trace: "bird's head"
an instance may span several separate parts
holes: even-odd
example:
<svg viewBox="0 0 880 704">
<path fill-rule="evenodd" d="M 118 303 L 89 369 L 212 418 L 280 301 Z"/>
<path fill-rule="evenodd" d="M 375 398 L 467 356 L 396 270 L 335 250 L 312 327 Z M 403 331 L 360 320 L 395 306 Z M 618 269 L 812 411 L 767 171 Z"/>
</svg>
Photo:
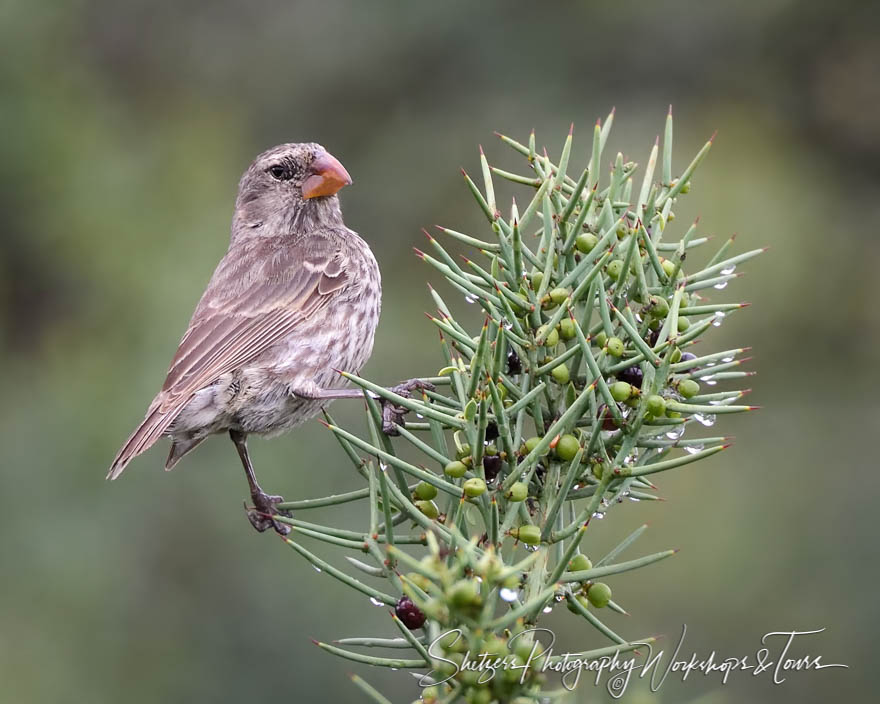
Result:
<svg viewBox="0 0 880 704">
<path fill-rule="evenodd" d="M 240 225 L 250 229 L 260 229 L 271 225 L 285 229 L 306 227 L 310 225 L 331 224 L 337 220 L 341 222 L 337 193 L 341 188 L 352 183 L 351 177 L 341 163 L 317 143 L 290 143 L 277 146 L 260 154 L 241 177 L 236 204 L 236 219 Z"/>
</svg>

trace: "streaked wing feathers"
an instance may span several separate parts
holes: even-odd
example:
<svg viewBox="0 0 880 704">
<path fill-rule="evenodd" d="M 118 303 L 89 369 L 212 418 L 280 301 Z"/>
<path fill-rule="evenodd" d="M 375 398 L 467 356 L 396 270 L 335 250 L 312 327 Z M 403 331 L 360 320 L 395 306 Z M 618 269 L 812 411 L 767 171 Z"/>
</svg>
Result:
<svg viewBox="0 0 880 704">
<path fill-rule="evenodd" d="M 188 397 L 194 392 L 258 356 L 275 342 L 295 330 L 297 326 L 327 304 L 332 294 L 346 285 L 348 279 L 343 256 L 338 250 L 324 253 L 310 252 L 306 257 L 296 257 L 297 252 L 288 250 L 280 256 L 273 258 L 261 277 L 254 277 L 250 286 L 234 298 L 221 294 L 219 302 L 213 299 L 210 286 L 194 316 L 173 360 L 163 387 L 163 409 L 173 407 L 181 396 Z M 291 259 L 298 259 L 299 266 L 291 269 Z"/>
</svg>

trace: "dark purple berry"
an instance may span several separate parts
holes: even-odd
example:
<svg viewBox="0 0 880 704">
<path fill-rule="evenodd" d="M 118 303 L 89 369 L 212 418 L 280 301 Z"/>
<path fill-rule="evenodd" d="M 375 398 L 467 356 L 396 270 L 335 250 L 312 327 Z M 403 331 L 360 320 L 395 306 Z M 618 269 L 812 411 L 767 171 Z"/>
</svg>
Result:
<svg viewBox="0 0 880 704">
<path fill-rule="evenodd" d="M 395 613 L 398 618 L 409 630 L 415 630 L 421 627 L 425 623 L 426 617 L 424 613 L 415 605 L 409 597 L 403 595 L 397 603 L 395 607 Z"/>
<path fill-rule="evenodd" d="M 618 427 L 606 404 L 601 404 L 598 409 L 598 417 L 602 419 L 602 429 L 610 431 L 617 430 Z"/>
<path fill-rule="evenodd" d="M 645 339 L 652 348 L 656 345 L 659 338 L 660 328 L 654 330 L 649 330 L 647 335 Z"/>
<path fill-rule="evenodd" d="M 500 471 L 502 466 L 502 460 L 500 456 L 496 455 L 484 456 L 482 462 L 486 481 L 490 482 L 494 480 Z"/>
<path fill-rule="evenodd" d="M 637 388 L 641 388 L 643 379 L 643 373 L 641 369 L 638 365 L 634 365 L 623 370 L 616 375 L 618 380 L 628 383 Z"/>
<path fill-rule="evenodd" d="M 497 424 L 493 421 L 489 421 L 487 425 L 485 433 L 485 439 L 490 442 L 496 440 L 499 436 L 499 432 Z"/>
<path fill-rule="evenodd" d="M 516 352 L 510 349 L 507 356 L 507 370 L 508 374 L 516 375 L 522 373 L 522 364 L 520 359 Z"/>
<path fill-rule="evenodd" d="M 688 352 L 684 352 L 681 357 L 681 361 L 689 361 L 697 358 L 695 354 Z"/>
</svg>

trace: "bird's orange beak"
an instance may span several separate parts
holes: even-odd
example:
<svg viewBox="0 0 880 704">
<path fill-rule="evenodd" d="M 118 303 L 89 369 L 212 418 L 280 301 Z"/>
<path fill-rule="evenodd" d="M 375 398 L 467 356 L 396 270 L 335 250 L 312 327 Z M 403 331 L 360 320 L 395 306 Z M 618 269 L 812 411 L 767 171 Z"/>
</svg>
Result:
<svg viewBox="0 0 880 704">
<path fill-rule="evenodd" d="M 352 183 L 352 179 L 347 171 L 337 159 L 325 152 L 316 158 L 312 163 L 309 170 L 311 174 L 304 181 L 302 187 L 303 198 L 308 199 L 321 196 L 330 196 L 335 194 L 342 188 Z"/>
</svg>

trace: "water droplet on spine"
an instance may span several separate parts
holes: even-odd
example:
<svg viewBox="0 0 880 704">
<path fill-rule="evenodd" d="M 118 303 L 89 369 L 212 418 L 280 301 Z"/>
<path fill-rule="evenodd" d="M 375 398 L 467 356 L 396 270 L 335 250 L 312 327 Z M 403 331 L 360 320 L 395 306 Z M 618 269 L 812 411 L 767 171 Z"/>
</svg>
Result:
<svg viewBox="0 0 880 704">
<path fill-rule="evenodd" d="M 518 591 L 516 590 L 504 587 L 499 592 L 501 599 L 507 602 L 511 602 L 515 601 L 518 597 Z"/>
<path fill-rule="evenodd" d="M 714 424 L 716 420 L 716 416 L 712 414 L 701 414 L 697 413 L 693 415 L 693 418 L 703 425 L 709 427 Z"/>
</svg>

